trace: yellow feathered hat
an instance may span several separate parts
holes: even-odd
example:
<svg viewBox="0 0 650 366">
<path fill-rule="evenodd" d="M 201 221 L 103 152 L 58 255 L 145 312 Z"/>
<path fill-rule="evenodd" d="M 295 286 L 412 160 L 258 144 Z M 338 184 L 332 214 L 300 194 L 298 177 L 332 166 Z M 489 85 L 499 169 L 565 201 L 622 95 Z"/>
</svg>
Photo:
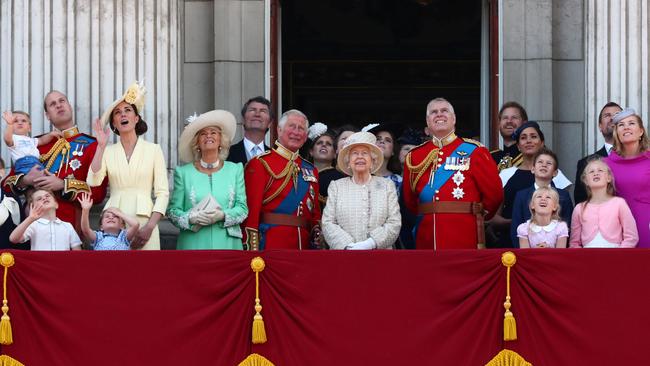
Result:
<svg viewBox="0 0 650 366">
<path fill-rule="evenodd" d="M 146 89 L 143 81 L 139 82 L 135 81 L 137 82 L 132 83 L 125 92 L 124 95 L 117 99 L 107 108 L 105 110 L 101 117 L 101 121 L 103 126 L 110 125 L 112 111 L 117 105 L 124 101 L 125 102 L 134 105 L 137 109 L 137 113 L 142 117 L 145 103 Z"/>
</svg>

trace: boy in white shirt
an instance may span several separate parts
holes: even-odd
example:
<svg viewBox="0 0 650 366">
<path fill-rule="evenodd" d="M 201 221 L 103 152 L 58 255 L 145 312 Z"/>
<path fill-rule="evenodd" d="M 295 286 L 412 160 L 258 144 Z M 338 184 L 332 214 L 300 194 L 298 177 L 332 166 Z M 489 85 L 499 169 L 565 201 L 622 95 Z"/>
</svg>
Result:
<svg viewBox="0 0 650 366">
<path fill-rule="evenodd" d="M 70 223 L 62 221 L 56 217 L 56 211 L 58 204 L 52 192 L 48 190 L 39 189 L 34 191 L 28 199 L 30 207 L 29 216 L 15 228 L 9 237 L 10 241 L 15 244 L 31 240 L 31 250 L 53 251 L 76 250 L 80 250 L 82 243 L 78 235 Z"/>
<path fill-rule="evenodd" d="M 7 124 L 3 137 L 11 154 L 11 158 L 16 173 L 27 174 L 35 164 L 43 168 L 43 166 L 39 159 L 40 153 L 37 147 L 50 143 L 54 139 L 58 138 L 62 136 L 60 132 L 54 131 L 43 135 L 37 138 L 30 137 L 31 127 L 31 120 L 28 113 L 20 111 L 4 111 L 3 117 Z"/>
</svg>

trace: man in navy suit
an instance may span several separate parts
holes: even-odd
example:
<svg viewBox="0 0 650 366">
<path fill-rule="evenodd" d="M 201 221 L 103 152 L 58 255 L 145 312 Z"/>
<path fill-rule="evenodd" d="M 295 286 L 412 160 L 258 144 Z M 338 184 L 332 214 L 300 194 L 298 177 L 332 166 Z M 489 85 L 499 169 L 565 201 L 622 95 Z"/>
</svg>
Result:
<svg viewBox="0 0 650 366">
<path fill-rule="evenodd" d="M 576 175 L 574 194 L 574 200 L 576 205 L 581 202 L 585 201 L 587 199 L 587 195 L 585 186 L 581 179 L 582 174 L 586 166 L 588 158 L 593 155 L 599 155 L 602 157 L 607 157 L 613 147 L 614 142 L 613 133 L 614 126 L 612 121 L 614 115 L 623 109 L 616 103 L 612 102 L 608 102 L 601 110 L 599 114 L 599 128 L 605 140 L 604 146 L 593 154 L 587 156 L 578 161 Z"/>
<path fill-rule="evenodd" d="M 245 165 L 252 158 L 270 149 L 264 143 L 265 136 L 270 124 L 273 119 L 273 114 L 270 101 L 262 96 L 258 96 L 248 100 L 242 108 L 241 113 L 243 119 L 244 135 L 243 140 L 232 146 L 227 160 L 235 163 L 240 162 Z"/>
</svg>

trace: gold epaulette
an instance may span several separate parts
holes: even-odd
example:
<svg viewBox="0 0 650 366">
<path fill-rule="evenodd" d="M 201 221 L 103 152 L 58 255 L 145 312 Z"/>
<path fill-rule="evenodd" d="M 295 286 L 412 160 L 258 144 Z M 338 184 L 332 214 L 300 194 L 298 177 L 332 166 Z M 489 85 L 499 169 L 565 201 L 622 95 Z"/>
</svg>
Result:
<svg viewBox="0 0 650 366">
<path fill-rule="evenodd" d="M 463 141 L 469 143 L 473 144 L 479 147 L 484 147 L 484 145 L 480 142 L 476 140 L 468 138 L 463 138 Z"/>
<path fill-rule="evenodd" d="M 511 160 L 511 166 L 517 167 L 521 165 L 524 159 L 523 160 L 523 156 L 520 152 L 518 155 Z"/>
<path fill-rule="evenodd" d="M 493 154 L 497 152 L 501 151 L 501 149 L 497 149 L 499 148 L 492 150 L 491 149 L 490 154 Z"/>
</svg>

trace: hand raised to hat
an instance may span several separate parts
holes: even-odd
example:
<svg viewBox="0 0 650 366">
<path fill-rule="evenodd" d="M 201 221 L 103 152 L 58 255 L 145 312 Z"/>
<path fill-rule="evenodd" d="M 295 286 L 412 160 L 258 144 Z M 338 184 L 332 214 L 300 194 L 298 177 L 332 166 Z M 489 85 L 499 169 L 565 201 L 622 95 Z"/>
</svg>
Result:
<svg viewBox="0 0 650 366">
<path fill-rule="evenodd" d="M 110 136 L 109 132 L 109 128 L 108 126 L 104 126 L 103 127 L 102 122 L 98 117 L 94 122 L 94 129 L 93 127 L 94 134 L 97 140 L 98 146 L 98 147 L 103 148 L 105 148 L 108 142 L 108 140 Z"/>
</svg>

